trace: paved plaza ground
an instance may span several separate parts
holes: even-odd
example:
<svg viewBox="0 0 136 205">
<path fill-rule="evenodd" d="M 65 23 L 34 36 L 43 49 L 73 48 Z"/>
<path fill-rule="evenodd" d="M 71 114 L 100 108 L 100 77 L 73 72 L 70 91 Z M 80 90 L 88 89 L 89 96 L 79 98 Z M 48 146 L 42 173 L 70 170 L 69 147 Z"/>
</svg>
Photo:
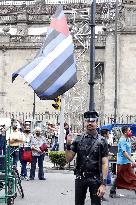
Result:
<svg viewBox="0 0 136 205">
<path fill-rule="evenodd" d="M 46 181 L 41 181 L 37 178 L 33 181 L 24 181 L 22 182 L 24 190 L 25 196 L 24 200 L 19 197 L 19 195 L 15 201 L 15 205 L 74 205 L 74 180 L 75 176 L 71 172 L 67 171 L 59 173 L 60 172 L 53 172 L 53 171 L 50 173 L 46 173 L 45 175 L 47 179 Z M 105 196 L 108 201 L 102 203 L 102 205 L 136 205 L 136 196 L 134 192 L 125 190 L 118 190 L 117 192 L 125 195 L 125 197 L 114 199 L 109 198 L 109 187 L 107 187 L 107 190 Z M 89 193 L 87 193 L 86 204 L 84 205 L 90 205 L 91 203 L 89 197 Z"/>
</svg>

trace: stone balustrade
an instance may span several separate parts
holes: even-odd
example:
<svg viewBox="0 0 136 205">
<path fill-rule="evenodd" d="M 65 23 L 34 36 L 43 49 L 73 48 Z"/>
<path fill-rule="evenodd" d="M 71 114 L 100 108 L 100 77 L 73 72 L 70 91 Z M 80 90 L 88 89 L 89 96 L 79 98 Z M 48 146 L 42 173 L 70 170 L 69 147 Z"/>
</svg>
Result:
<svg viewBox="0 0 136 205">
<path fill-rule="evenodd" d="M 4 49 L 13 48 L 40 48 L 45 38 L 45 36 L 43 35 L 26 35 L 28 36 L 13 35 L 5 34 L 7 35 L 1 34 L 0 35 L 0 40 L 1 38 L 0 44 L 0 48 Z M 105 47 L 106 41 L 106 35 L 99 33 L 100 34 L 96 34 L 95 41 L 96 39 L 96 47 Z M 90 46 L 89 39 L 91 37 L 87 36 L 85 38 L 84 36 L 84 41 L 82 41 L 82 45 L 77 39 L 74 39 L 74 43 L 76 48 L 82 48 L 83 46 L 83 44 L 86 48 Z"/>
<path fill-rule="evenodd" d="M 0 15 L 6 15 L 12 13 L 16 13 L 23 12 L 25 9 L 28 14 L 46 14 L 51 15 L 55 12 L 56 8 L 59 5 L 57 4 L 47 4 L 44 2 L 39 2 L 34 4 L 28 5 L 23 4 L 21 5 L 1 5 L 0 8 Z M 87 8 L 88 6 L 88 4 L 80 3 L 78 4 L 74 3 L 76 4 L 72 3 L 74 4 L 67 4 L 63 5 L 63 9 L 65 10 L 80 9 Z"/>
<path fill-rule="evenodd" d="M 27 17 L 27 23 L 32 24 L 36 24 L 41 23 L 48 24 L 50 21 L 50 17 L 48 15 L 42 14 L 28 14 Z M 18 15 L 16 14 L 11 14 L 9 15 L 1 15 L 0 18 L 0 25 L 9 24 L 16 24 L 18 21 Z M 109 18 L 108 14 L 104 14 L 102 15 L 96 14 L 96 22 L 101 24 L 102 21 L 107 21 L 108 23 L 109 19 Z M 71 22 L 73 20 L 73 16 L 74 14 L 69 13 L 69 14 L 67 13 L 68 22 Z M 76 22 L 78 21 L 79 22 L 83 20 L 80 16 L 78 17 L 77 15 Z M 89 20 L 89 15 L 88 18 Z"/>
</svg>

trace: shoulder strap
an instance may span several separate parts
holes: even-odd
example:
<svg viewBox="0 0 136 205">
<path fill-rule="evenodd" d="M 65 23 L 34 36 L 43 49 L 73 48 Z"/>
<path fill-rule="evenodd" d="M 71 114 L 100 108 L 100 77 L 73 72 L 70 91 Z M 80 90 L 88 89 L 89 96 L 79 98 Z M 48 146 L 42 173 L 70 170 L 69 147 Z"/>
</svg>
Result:
<svg viewBox="0 0 136 205">
<path fill-rule="evenodd" d="M 78 147 L 80 143 L 81 143 L 85 136 L 85 133 L 81 133 L 83 134 L 77 138 L 76 139 L 76 140 L 78 144 Z M 77 149 L 78 151 L 78 148 Z"/>
<path fill-rule="evenodd" d="M 95 141 L 93 145 L 89 151 L 89 153 L 88 157 L 90 157 L 94 151 L 97 145 L 100 144 L 101 139 L 100 138 L 98 134 L 98 137 L 96 141 Z"/>
</svg>

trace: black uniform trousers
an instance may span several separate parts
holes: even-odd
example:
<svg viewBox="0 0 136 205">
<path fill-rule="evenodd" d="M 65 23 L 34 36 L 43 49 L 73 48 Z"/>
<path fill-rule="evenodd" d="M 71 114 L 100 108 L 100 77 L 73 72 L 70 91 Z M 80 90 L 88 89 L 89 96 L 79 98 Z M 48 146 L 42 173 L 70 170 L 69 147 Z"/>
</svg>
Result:
<svg viewBox="0 0 136 205">
<path fill-rule="evenodd" d="M 75 205 L 83 205 L 85 204 L 85 200 L 88 187 L 89 189 L 91 201 L 91 205 L 101 205 L 101 198 L 97 196 L 97 192 L 100 185 L 101 184 L 99 179 L 94 177 L 95 178 L 83 177 L 79 177 L 75 179 Z"/>
</svg>

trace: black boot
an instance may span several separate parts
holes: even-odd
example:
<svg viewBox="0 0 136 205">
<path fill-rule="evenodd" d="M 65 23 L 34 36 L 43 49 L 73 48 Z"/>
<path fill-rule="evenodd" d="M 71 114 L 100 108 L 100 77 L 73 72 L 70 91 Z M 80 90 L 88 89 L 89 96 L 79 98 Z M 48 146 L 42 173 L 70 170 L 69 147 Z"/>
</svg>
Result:
<svg viewBox="0 0 136 205">
<path fill-rule="evenodd" d="M 110 192 L 109 197 L 114 198 L 116 198 L 116 191 L 114 190 L 110 190 Z"/>
<path fill-rule="evenodd" d="M 101 201 L 106 201 L 109 202 L 107 201 L 109 200 L 104 197 L 102 197 Z"/>
<path fill-rule="evenodd" d="M 110 190 L 110 192 L 109 197 L 114 198 L 116 198 L 116 179 L 115 179 Z"/>
</svg>

